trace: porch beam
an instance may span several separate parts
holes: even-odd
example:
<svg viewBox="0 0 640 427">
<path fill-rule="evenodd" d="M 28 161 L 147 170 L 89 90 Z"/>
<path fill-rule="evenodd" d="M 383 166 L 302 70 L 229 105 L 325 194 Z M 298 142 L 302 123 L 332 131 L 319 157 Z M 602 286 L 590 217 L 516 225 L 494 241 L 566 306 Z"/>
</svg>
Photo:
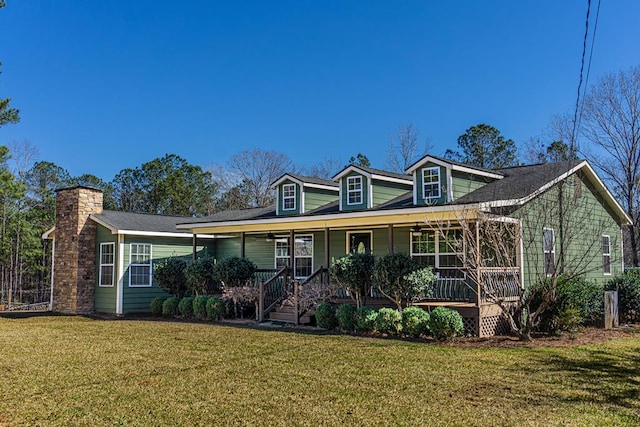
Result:
<svg viewBox="0 0 640 427">
<path fill-rule="evenodd" d="M 195 263 L 197 256 L 197 235 L 195 232 L 192 236 L 192 261 L 194 261 Z"/>
<path fill-rule="evenodd" d="M 289 265 L 291 269 L 292 273 L 291 276 L 294 277 L 295 275 L 295 264 L 294 266 L 295 258 L 295 233 L 293 229 L 292 228 L 289 232 L 289 245 L 290 261 Z"/>
</svg>

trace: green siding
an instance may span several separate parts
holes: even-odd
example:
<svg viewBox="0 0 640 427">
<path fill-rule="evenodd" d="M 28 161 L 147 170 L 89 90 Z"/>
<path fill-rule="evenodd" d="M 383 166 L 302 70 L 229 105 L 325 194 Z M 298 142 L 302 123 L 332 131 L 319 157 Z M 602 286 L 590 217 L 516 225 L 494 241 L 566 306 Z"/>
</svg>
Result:
<svg viewBox="0 0 640 427">
<path fill-rule="evenodd" d="M 339 201 L 339 193 L 337 190 L 335 191 L 326 190 L 314 188 L 305 188 L 303 193 L 305 209 L 305 212 L 308 212 L 332 202 Z"/>
<path fill-rule="evenodd" d="M 367 177 L 357 173 L 353 172 L 341 178 L 342 196 L 342 211 L 349 211 L 360 210 L 368 208 L 369 188 L 369 181 Z M 347 202 L 348 199 L 347 184 L 348 177 L 352 177 L 353 176 L 358 176 L 362 177 L 362 185 L 363 189 L 362 202 L 361 204 L 348 205 Z"/>
<path fill-rule="evenodd" d="M 416 186 L 417 194 L 417 205 L 421 206 L 447 203 L 447 194 L 448 194 L 446 169 L 430 162 L 427 162 L 415 171 L 415 177 L 414 181 Z M 440 198 L 436 199 L 431 199 L 425 200 L 423 196 L 423 169 L 428 168 L 432 168 L 435 167 L 439 167 L 440 173 Z"/>
<path fill-rule="evenodd" d="M 562 233 L 565 237 L 566 269 L 585 276 L 589 279 L 603 282 L 622 271 L 622 247 L 620 226 L 615 216 L 608 208 L 592 185 L 582 180 L 582 197 L 575 197 L 574 176 L 568 178 L 563 188 L 564 203 L 559 203 L 560 186 L 554 187 L 518 210 L 512 215 L 523 220 L 524 272 L 525 285 L 530 285 L 544 278 L 542 236 L 543 227 L 549 227 L 554 229 L 556 245 L 556 263 L 559 257 L 561 238 L 560 218 L 561 214 L 560 205 L 564 206 L 565 225 Z M 602 264 L 602 250 L 601 243 L 602 235 L 609 235 L 611 244 L 611 275 L 604 275 Z"/>
<path fill-rule="evenodd" d="M 482 187 L 492 180 L 492 179 L 456 171 L 452 171 L 452 187 L 454 200 L 459 198 Z"/>
<path fill-rule="evenodd" d="M 392 183 L 392 182 L 377 180 L 373 180 L 373 186 L 372 190 L 373 204 L 374 207 L 387 202 L 412 190 L 412 185 L 408 184 Z"/>
<path fill-rule="evenodd" d="M 279 215 L 283 216 L 292 215 L 300 214 L 301 196 L 300 186 L 296 183 L 290 180 L 284 180 L 278 187 L 278 202 L 279 204 L 278 209 Z M 291 210 L 283 210 L 283 193 L 284 185 L 288 184 L 293 184 L 295 187 L 295 209 Z"/>
<path fill-rule="evenodd" d="M 214 245 L 214 249 L 211 255 L 218 260 L 234 256 L 240 256 L 241 253 L 240 238 L 222 238 L 220 239 L 216 239 Z"/>
<path fill-rule="evenodd" d="M 123 293 L 123 313 L 142 313 L 150 311 L 150 303 L 153 298 L 157 296 L 167 296 L 167 293 L 164 291 L 154 282 L 151 287 L 129 287 L 129 281 L 130 247 L 130 243 L 150 243 L 152 246 L 152 272 L 154 265 L 161 261 L 171 257 L 182 257 L 187 261 L 191 260 L 193 250 L 191 236 L 184 238 L 156 237 L 139 236 L 125 236 L 124 243 L 124 262 Z M 211 248 L 211 241 L 204 242 L 200 241 L 196 251 L 202 253 L 206 249 L 207 253 Z"/>
<path fill-rule="evenodd" d="M 245 240 L 245 257 L 252 261 L 261 269 L 271 269 L 275 268 L 275 241 L 267 241 L 264 235 L 254 235 L 256 236 L 248 235 Z M 276 235 L 279 237 L 285 237 L 278 234 Z"/>
<path fill-rule="evenodd" d="M 118 267 L 117 263 L 118 259 L 118 254 L 117 235 L 112 234 L 110 230 L 100 225 L 97 225 L 96 240 L 96 258 L 95 273 L 96 281 L 94 289 L 94 307 L 96 312 L 114 314 L 116 313 L 116 299 L 117 287 Z M 100 243 L 114 243 L 114 259 L 115 263 L 114 274 L 114 283 L 112 287 L 103 287 L 99 286 L 100 254 Z"/>
</svg>

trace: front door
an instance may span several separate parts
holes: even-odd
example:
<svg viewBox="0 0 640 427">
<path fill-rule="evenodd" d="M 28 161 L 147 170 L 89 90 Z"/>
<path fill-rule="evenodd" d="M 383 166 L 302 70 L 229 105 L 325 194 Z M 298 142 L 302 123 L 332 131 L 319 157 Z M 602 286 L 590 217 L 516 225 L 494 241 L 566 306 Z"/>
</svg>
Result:
<svg viewBox="0 0 640 427">
<path fill-rule="evenodd" d="M 372 253 L 372 234 L 369 230 L 368 232 L 350 232 L 347 234 L 348 240 L 348 249 L 347 247 L 349 253 Z"/>
</svg>

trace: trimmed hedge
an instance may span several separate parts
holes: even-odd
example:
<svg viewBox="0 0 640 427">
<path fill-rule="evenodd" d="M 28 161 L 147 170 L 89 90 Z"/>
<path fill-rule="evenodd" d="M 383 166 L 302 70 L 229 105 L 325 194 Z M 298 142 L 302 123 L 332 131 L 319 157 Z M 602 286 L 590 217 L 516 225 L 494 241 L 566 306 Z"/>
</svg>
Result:
<svg viewBox="0 0 640 427">
<path fill-rule="evenodd" d="M 228 306 L 227 302 L 216 296 L 208 298 L 206 305 L 206 310 L 208 318 L 215 321 L 219 321 L 227 315 L 228 311 Z"/>
<path fill-rule="evenodd" d="M 418 337 L 422 335 L 428 335 L 429 331 L 429 321 L 430 317 L 428 312 L 417 306 L 409 306 L 402 311 L 402 332 L 407 335 L 414 337 Z"/>
<path fill-rule="evenodd" d="M 178 307 L 180 300 L 176 297 L 170 297 L 163 302 L 162 309 L 162 315 L 165 317 L 173 317 L 177 316 L 179 312 Z"/>
<path fill-rule="evenodd" d="M 375 328 L 375 324 L 377 317 L 377 311 L 371 307 L 364 306 L 357 309 L 356 314 L 356 330 L 359 332 L 372 332 Z"/>
<path fill-rule="evenodd" d="M 356 307 L 351 304 L 342 304 L 338 306 L 336 312 L 336 316 L 338 321 L 338 325 L 341 330 L 352 332 L 356 329 Z"/>
<path fill-rule="evenodd" d="M 429 328 L 434 337 L 439 340 L 447 340 L 457 336 L 463 335 L 464 331 L 464 326 L 462 317 L 457 311 L 443 307 L 438 307 L 431 312 L 429 320 Z"/>
<path fill-rule="evenodd" d="M 205 320 L 207 317 L 207 312 L 206 307 L 208 299 L 206 296 L 196 296 L 193 300 L 193 314 L 197 319 L 201 320 Z"/>
<path fill-rule="evenodd" d="M 316 310 L 315 314 L 316 322 L 317 326 L 322 328 L 329 329 L 333 329 L 337 326 L 338 322 L 336 316 L 336 312 L 334 306 L 328 303 L 324 302 L 319 304 Z"/>
<path fill-rule="evenodd" d="M 163 305 L 164 301 L 168 298 L 159 296 L 154 298 L 151 302 L 150 306 L 151 312 L 154 316 L 162 316 L 163 312 Z"/>
<path fill-rule="evenodd" d="M 631 270 L 610 280 L 606 285 L 606 290 L 618 290 L 618 310 L 621 322 L 633 323 L 634 322 L 640 322 L 640 271 L 636 270 Z"/>
<path fill-rule="evenodd" d="M 186 318 L 190 318 L 193 317 L 193 302 L 194 298 L 192 297 L 186 297 L 181 299 L 179 303 L 178 308 L 180 315 Z"/>
<path fill-rule="evenodd" d="M 376 331 L 384 334 L 393 335 L 398 335 L 402 327 L 402 317 L 399 311 L 394 309 L 385 307 L 378 310 L 375 322 L 375 327 Z"/>
</svg>

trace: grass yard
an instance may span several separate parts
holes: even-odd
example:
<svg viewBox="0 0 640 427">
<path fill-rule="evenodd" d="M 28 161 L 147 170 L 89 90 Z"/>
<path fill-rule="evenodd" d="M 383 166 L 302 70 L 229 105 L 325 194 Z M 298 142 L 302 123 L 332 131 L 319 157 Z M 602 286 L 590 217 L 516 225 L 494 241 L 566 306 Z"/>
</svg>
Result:
<svg viewBox="0 0 640 427">
<path fill-rule="evenodd" d="M 97 320 L 80 317 L 45 316 L 25 318 L 0 318 L 1 374 L 0 425 L 153 425 L 447 425 L 478 426 L 515 425 L 640 425 L 640 335 L 617 339 L 604 344 L 569 348 L 471 348 L 391 340 L 259 330 L 230 326 L 137 320 Z"/>
</svg>

